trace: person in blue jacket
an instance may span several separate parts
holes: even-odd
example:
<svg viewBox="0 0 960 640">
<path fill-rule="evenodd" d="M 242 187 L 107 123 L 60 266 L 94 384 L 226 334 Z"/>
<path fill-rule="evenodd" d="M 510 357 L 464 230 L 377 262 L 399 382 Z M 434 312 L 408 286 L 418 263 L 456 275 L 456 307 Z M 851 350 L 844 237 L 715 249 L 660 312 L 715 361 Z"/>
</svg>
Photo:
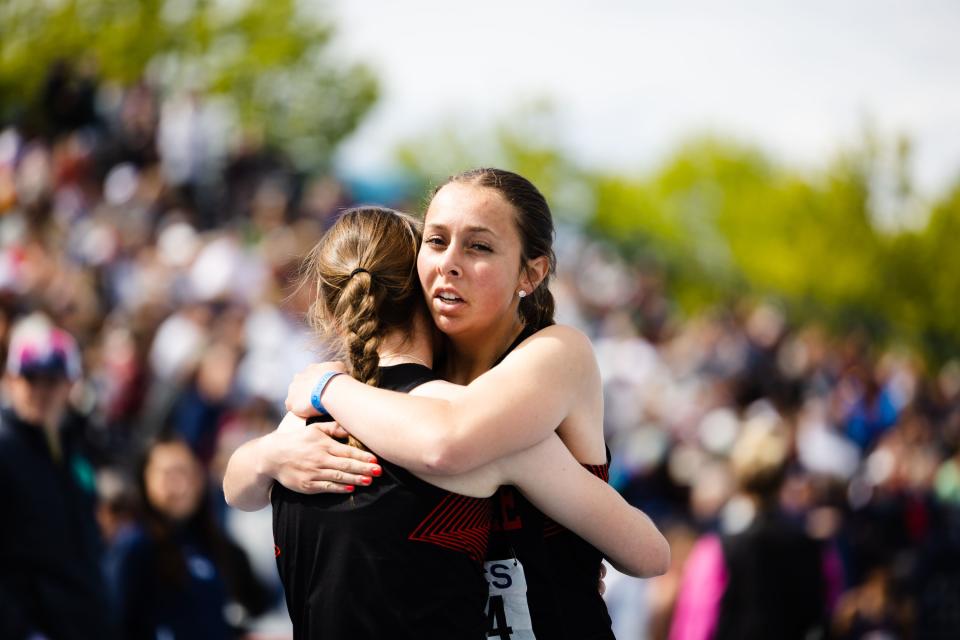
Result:
<svg viewBox="0 0 960 640">
<path fill-rule="evenodd" d="M 136 478 L 143 502 L 141 523 L 119 540 L 113 550 L 111 587 L 125 639 L 162 638 L 217 640 L 238 637 L 251 618 L 262 613 L 272 604 L 270 592 L 255 577 L 245 553 L 229 539 L 215 519 L 207 493 L 207 479 L 201 463 L 186 441 L 177 435 L 163 434 L 147 446 L 137 468 Z"/>
<path fill-rule="evenodd" d="M 0 414 L 0 511 L 4 523 L 0 528 L 0 638 L 15 640 L 26 638 L 87 639 L 108 639 L 114 637 L 101 567 L 102 547 L 94 513 L 93 471 L 62 428 L 71 384 L 81 376 L 79 352 L 72 337 L 41 314 L 32 314 L 18 321 L 13 328 L 3 380 L 3 408 Z"/>
</svg>

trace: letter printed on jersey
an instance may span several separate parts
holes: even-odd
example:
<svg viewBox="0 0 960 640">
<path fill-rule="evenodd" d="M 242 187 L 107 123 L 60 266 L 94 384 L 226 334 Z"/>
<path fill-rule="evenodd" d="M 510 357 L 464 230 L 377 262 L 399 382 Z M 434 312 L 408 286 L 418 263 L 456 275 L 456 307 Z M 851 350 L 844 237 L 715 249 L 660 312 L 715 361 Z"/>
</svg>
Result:
<svg viewBox="0 0 960 640">
<path fill-rule="evenodd" d="M 527 586 L 522 564 L 514 558 L 501 560 L 487 561 L 484 565 L 484 572 L 488 582 L 489 594 L 486 611 L 487 615 L 487 638 L 493 638 L 497 640 L 535 640 L 527 599 Z"/>
</svg>

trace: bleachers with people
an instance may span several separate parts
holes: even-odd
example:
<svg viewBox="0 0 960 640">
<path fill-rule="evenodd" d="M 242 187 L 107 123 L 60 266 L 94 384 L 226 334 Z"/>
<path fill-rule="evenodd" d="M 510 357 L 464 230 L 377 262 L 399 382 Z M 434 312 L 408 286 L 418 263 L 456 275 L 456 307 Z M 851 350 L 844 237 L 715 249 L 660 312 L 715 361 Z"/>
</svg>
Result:
<svg viewBox="0 0 960 640">
<path fill-rule="evenodd" d="M 779 524 L 789 522 L 796 548 L 818 548 L 819 587 L 782 593 L 810 600 L 783 605 L 812 613 L 801 622 L 829 637 L 946 637 L 957 628 L 960 576 L 960 370 L 956 360 L 936 369 L 910 350 L 887 348 L 858 333 L 838 334 L 816 324 L 798 322 L 774 302 L 750 301 L 689 316 L 681 312 L 657 269 L 629 262 L 577 227 L 563 226 L 556 294 L 559 320 L 577 325 L 592 337 L 604 380 L 606 438 L 612 451 L 611 482 L 634 504 L 650 514 L 672 542 L 674 567 L 666 575 L 640 584 L 608 576 L 607 598 L 620 637 L 704 639 L 740 614 L 733 592 L 725 589 L 744 564 L 743 535 L 762 529 L 736 460 L 745 438 L 764 429 L 750 454 L 778 467 L 778 485 L 764 500 Z M 106 478 L 123 522 L 103 511 L 104 539 L 123 538 L 120 525 L 149 526 L 121 483 L 146 443 L 174 434 L 202 466 L 213 515 L 248 551 L 253 569 L 282 607 L 266 519 L 229 510 L 218 491 L 225 461 L 239 445 L 276 427 L 291 376 L 324 353 L 303 323 L 308 298 L 294 288 L 299 262 L 341 208 L 353 203 L 348 188 L 332 174 L 303 176 L 248 136 L 237 149 L 210 145 L 200 138 L 218 131 L 217 113 L 163 98 L 143 82 L 106 101 L 90 101 L 86 87 L 77 113 L 53 115 L 56 127 L 0 130 L 0 333 L 4 355 L 10 347 L 12 325 L 36 311 L 77 339 L 82 372 L 72 379 L 67 416 L 72 448 L 91 464 L 86 479 Z M 687 559 L 703 557 L 703 540 L 713 540 L 713 576 L 725 576 L 713 594 L 717 624 L 707 631 L 680 618 L 689 613 Z M 8 550 L 1 550 L 0 591 L 17 590 Z M 761 586 L 749 570 L 736 585 L 741 595 Z M 205 126 L 186 126 L 182 119 L 190 108 L 199 109 Z M 784 575 L 763 589 L 785 588 L 796 576 Z M 2 360 L 8 363 L 27 362 L 13 353 Z M 3 388 L 4 404 L 11 405 L 11 390 Z M 28 517 L 10 509 L 2 517 Z"/>
</svg>

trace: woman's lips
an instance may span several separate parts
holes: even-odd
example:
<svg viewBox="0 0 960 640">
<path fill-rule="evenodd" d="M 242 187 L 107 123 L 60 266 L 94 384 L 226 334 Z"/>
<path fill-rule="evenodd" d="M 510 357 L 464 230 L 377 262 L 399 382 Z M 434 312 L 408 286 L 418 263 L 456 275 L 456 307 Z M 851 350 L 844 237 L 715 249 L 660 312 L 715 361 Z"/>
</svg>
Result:
<svg viewBox="0 0 960 640">
<path fill-rule="evenodd" d="M 456 291 L 448 289 L 441 289 L 436 291 L 433 297 L 437 307 L 441 310 L 449 310 L 457 308 L 461 305 L 465 304 L 465 300 Z"/>
</svg>

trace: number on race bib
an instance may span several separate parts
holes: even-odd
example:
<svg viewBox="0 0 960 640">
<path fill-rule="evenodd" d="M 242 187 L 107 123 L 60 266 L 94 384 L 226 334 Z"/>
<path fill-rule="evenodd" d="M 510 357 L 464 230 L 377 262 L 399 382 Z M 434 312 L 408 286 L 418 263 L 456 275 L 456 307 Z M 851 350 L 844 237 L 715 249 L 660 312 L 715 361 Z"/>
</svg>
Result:
<svg viewBox="0 0 960 640">
<path fill-rule="evenodd" d="M 527 600 L 527 586 L 522 564 L 515 557 L 485 562 L 484 571 L 488 582 L 489 594 L 487 608 L 487 637 L 499 640 L 536 640 Z"/>
<path fill-rule="evenodd" d="M 504 605 L 503 597 L 495 595 L 489 597 L 488 601 L 487 622 L 487 638 L 495 637 L 501 640 L 510 640 L 512 633 L 512 629 L 507 623 Z"/>
</svg>

